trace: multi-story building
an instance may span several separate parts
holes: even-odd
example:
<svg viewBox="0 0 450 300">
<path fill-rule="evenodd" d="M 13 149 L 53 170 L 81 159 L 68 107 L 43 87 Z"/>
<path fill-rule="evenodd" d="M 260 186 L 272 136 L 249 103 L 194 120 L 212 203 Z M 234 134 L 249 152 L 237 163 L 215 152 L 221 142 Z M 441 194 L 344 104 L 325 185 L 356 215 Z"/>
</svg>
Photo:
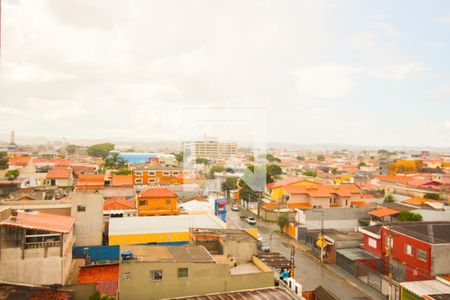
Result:
<svg viewBox="0 0 450 300">
<path fill-rule="evenodd" d="M 194 156 L 198 158 L 210 158 L 214 159 L 219 158 L 224 158 L 228 157 L 237 153 L 237 143 L 221 143 L 214 139 L 206 139 L 202 141 L 188 141 L 183 143 L 183 151 L 190 156 Z"/>
<path fill-rule="evenodd" d="M 178 184 L 191 183 L 195 181 L 195 176 L 196 174 L 195 170 L 188 169 L 184 169 L 181 167 L 170 167 L 162 165 L 155 165 L 153 166 L 146 166 L 146 168 L 137 168 L 132 171 L 132 179 L 134 184 L 140 186 L 165 185 L 174 185 Z"/>
<path fill-rule="evenodd" d="M 123 245 L 120 250 L 122 254 L 128 254 L 122 257 L 119 269 L 119 299 L 162 299 L 210 294 L 241 290 L 274 287 L 274 272 L 254 255 L 250 261 L 235 265 L 224 255 L 211 255 L 203 246 L 191 247 Z"/>
<path fill-rule="evenodd" d="M 285 188 L 288 208 L 312 208 L 316 207 L 318 208 L 341 207 L 350 207 L 362 201 L 362 191 L 356 184 L 343 184 L 339 185 L 309 185 L 289 186 Z"/>
<path fill-rule="evenodd" d="M 75 246 L 89 246 L 100 245 L 102 244 L 103 224 L 103 198 L 100 194 L 94 193 L 74 193 L 70 195 L 72 204 L 71 213 L 72 217 L 76 218 L 75 227 L 74 231 L 76 236 L 76 241 Z"/>
<path fill-rule="evenodd" d="M 394 271 L 394 275 L 398 281 L 408 281 L 432 279 L 433 276 L 450 273 L 450 266 L 448 263 L 450 259 L 450 222 L 407 222 L 405 223 L 388 223 L 384 225 L 376 225 L 358 229 L 364 234 L 364 239 L 363 248 L 367 251 L 377 256 L 387 263 L 389 262 Z"/>
<path fill-rule="evenodd" d="M 179 210 L 177 206 L 177 194 L 173 192 L 167 188 L 148 188 L 139 195 L 138 200 L 138 212 L 139 216 L 171 215 L 175 215 L 179 213 Z"/>
<path fill-rule="evenodd" d="M 67 278 L 72 264 L 72 249 L 75 239 L 73 233 L 73 229 L 75 220 L 73 217 L 41 213 L 37 211 L 27 212 L 18 212 L 9 208 L 4 208 L 0 210 L 0 281 L 23 284 L 34 285 L 44 285 L 65 284 Z"/>
</svg>

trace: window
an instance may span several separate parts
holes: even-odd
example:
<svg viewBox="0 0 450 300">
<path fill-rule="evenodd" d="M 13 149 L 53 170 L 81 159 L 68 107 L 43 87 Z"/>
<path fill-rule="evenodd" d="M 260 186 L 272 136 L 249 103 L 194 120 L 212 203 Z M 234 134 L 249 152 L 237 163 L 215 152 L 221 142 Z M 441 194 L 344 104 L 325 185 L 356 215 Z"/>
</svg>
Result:
<svg viewBox="0 0 450 300">
<path fill-rule="evenodd" d="M 178 276 L 179 278 L 184 277 L 188 277 L 188 268 L 178 268 Z"/>
<path fill-rule="evenodd" d="M 375 248 L 376 250 L 377 246 L 377 241 L 374 239 L 369 237 L 368 240 L 368 244 L 371 248 Z"/>
<path fill-rule="evenodd" d="M 135 179 L 135 184 L 142 184 L 142 179 Z"/>
<path fill-rule="evenodd" d="M 177 171 L 173 171 L 172 174 L 174 176 L 178 176 L 179 174 L 179 172 Z"/>
<path fill-rule="evenodd" d="M 140 200 L 139 203 L 139 205 L 147 205 L 148 204 L 147 200 Z"/>
<path fill-rule="evenodd" d="M 155 176 L 156 174 L 156 172 L 154 171 L 148 171 L 148 175 L 151 176 Z"/>
<path fill-rule="evenodd" d="M 166 199 L 165 202 L 166 205 L 171 205 L 172 201 L 171 199 Z"/>
<path fill-rule="evenodd" d="M 417 249 L 417 257 L 418 259 L 426 262 L 427 260 L 427 251 L 421 250 L 422 249 Z"/>
<path fill-rule="evenodd" d="M 86 211 L 86 207 L 84 206 L 78 205 L 77 208 L 77 212 L 85 212 Z"/>
<path fill-rule="evenodd" d="M 408 255 L 412 256 L 413 254 L 413 247 L 411 245 L 407 244 L 405 244 L 405 253 Z"/>
<path fill-rule="evenodd" d="M 162 280 L 163 276 L 163 271 L 161 270 L 154 270 L 150 271 L 150 280 L 155 281 Z"/>
<path fill-rule="evenodd" d="M 161 174 L 164 174 L 162 175 L 167 177 L 170 176 L 170 172 L 169 171 L 165 171 Z"/>
<path fill-rule="evenodd" d="M 142 174 L 143 176 L 142 171 L 136 171 L 135 174 L 135 176 L 142 176 Z"/>
<path fill-rule="evenodd" d="M 131 279 L 132 275 L 131 277 L 131 272 L 124 272 L 122 275 L 123 279 L 126 280 L 127 280 Z"/>
<path fill-rule="evenodd" d="M 148 183 L 151 184 L 155 184 L 156 183 L 156 179 L 154 178 L 150 178 L 149 180 L 148 178 Z"/>
</svg>

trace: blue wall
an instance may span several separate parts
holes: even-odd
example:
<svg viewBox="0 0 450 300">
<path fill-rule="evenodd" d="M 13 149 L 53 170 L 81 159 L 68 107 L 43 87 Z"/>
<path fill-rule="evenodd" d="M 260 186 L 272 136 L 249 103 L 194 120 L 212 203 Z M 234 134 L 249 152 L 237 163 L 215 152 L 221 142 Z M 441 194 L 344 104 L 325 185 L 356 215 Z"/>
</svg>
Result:
<svg viewBox="0 0 450 300">
<path fill-rule="evenodd" d="M 112 246 L 96 246 L 78 247 L 74 247 L 72 252 L 73 258 L 84 258 L 86 253 L 88 254 L 91 261 L 108 260 L 118 261 L 120 254 L 120 245 L 114 245 Z"/>
</svg>

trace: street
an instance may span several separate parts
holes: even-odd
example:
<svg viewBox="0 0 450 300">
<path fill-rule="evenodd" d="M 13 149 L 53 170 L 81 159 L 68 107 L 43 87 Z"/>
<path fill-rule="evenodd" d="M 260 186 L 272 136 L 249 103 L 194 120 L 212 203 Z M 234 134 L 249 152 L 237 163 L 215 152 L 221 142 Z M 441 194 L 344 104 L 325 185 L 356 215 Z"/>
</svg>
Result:
<svg viewBox="0 0 450 300">
<path fill-rule="evenodd" d="M 304 291 L 313 290 L 320 285 L 331 291 L 340 299 L 386 299 L 358 280 L 349 274 L 338 275 L 335 271 L 331 270 L 326 266 L 306 252 L 307 247 L 299 241 L 297 241 L 287 238 L 283 238 L 273 231 L 276 225 L 258 220 L 256 226 L 260 235 L 261 235 L 266 243 L 270 245 L 271 251 L 278 252 L 289 259 L 291 251 L 291 243 L 296 245 L 295 260 L 296 269 L 295 272 L 295 279 L 302 284 Z M 240 212 L 228 210 L 227 221 L 229 228 L 236 228 L 243 229 L 256 227 L 246 223 L 245 220 L 240 219 Z"/>
</svg>

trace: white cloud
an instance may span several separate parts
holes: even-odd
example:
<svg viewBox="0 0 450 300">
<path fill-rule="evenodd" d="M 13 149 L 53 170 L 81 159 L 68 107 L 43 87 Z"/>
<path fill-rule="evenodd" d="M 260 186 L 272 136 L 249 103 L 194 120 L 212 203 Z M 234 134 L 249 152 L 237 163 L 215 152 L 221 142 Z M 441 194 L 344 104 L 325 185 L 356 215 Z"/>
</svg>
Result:
<svg viewBox="0 0 450 300">
<path fill-rule="evenodd" d="M 374 25 L 374 29 L 375 28 L 388 35 L 394 37 L 400 37 L 404 35 L 405 34 L 390 24 L 385 22 L 379 22 Z"/>
<path fill-rule="evenodd" d="M 444 25 L 450 25 L 450 15 L 445 15 L 447 16 L 441 16 L 436 19 L 437 22 Z"/>
<path fill-rule="evenodd" d="M 386 65 L 374 67 L 368 70 L 368 75 L 378 78 L 387 80 L 400 81 L 404 80 L 412 76 L 415 76 L 423 73 L 426 69 L 422 64 L 418 63 L 403 63 L 397 64 Z"/>
<path fill-rule="evenodd" d="M 297 87 L 301 95 L 308 97 L 317 98 L 329 99 L 341 97 L 350 92 L 354 86 L 354 76 L 362 71 L 360 68 L 348 65 L 338 64 L 323 64 L 325 65 L 309 66 L 303 67 L 295 71 L 294 73 L 297 79 Z"/>
<path fill-rule="evenodd" d="M 429 101 L 450 101 L 450 88 L 448 85 L 444 85 L 439 88 L 439 89 L 427 92 L 425 95 L 425 99 Z"/>
</svg>

